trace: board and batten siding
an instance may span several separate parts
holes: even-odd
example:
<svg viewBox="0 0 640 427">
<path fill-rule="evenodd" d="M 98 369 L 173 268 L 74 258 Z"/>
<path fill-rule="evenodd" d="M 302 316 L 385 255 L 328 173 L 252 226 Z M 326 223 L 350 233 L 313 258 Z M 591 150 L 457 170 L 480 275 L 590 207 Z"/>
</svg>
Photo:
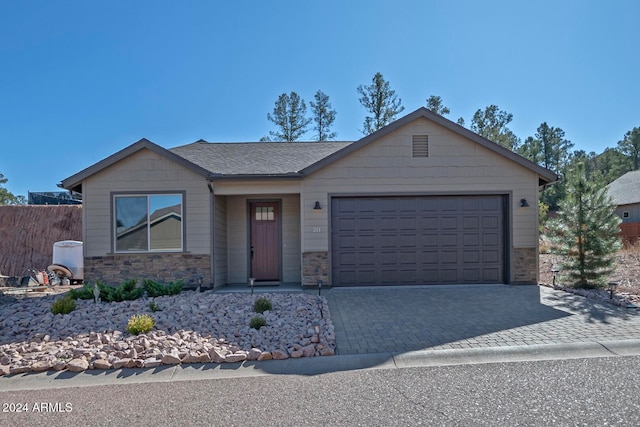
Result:
<svg viewBox="0 0 640 427">
<path fill-rule="evenodd" d="M 253 195 L 227 196 L 227 211 L 228 283 L 246 283 L 249 277 L 248 252 L 249 241 L 248 204 L 250 200 L 280 200 L 281 204 L 282 256 L 282 282 L 299 283 L 301 280 L 301 258 L 300 253 L 301 249 L 300 220 L 300 198 L 298 194 L 255 194 Z"/>
<path fill-rule="evenodd" d="M 227 198 L 223 196 L 215 196 L 214 209 L 215 213 L 214 220 L 214 286 L 218 287 L 228 283 L 228 273 L 227 269 L 228 265 L 227 246 Z"/>
<path fill-rule="evenodd" d="M 112 253 L 112 202 L 111 197 L 112 193 L 145 192 L 185 192 L 184 209 L 185 209 L 186 243 L 185 251 L 195 254 L 211 254 L 211 199 L 206 180 L 202 177 L 154 152 L 144 149 L 95 174 L 83 181 L 83 196 L 84 200 L 83 219 L 84 253 L 89 257 L 98 257 Z"/>
<path fill-rule="evenodd" d="M 511 223 L 511 247 L 533 248 L 538 246 L 538 215 L 537 211 L 538 189 L 538 178 L 535 173 L 445 128 L 426 119 L 419 119 L 352 153 L 305 178 L 302 184 L 303 228 L 303 252 L 327 251 L 329 246 L 329 232 L 328 228 L 329 200 L 331 195 L 356 195 L 361 194 L 384 195 L 421 194 L 425 195 L 466 194 L 502 194 L 511 195 L 511 218 L 507 212 L 507 218 Z M 415 159 L 412 155 L 412 136 L 427 134 L 429 138 L 429 157 Z M 317 199 L 324 208 L 320 211 L 311 211 L 307 208 L 313 205 Z M 523 198 L 527 199 L 530 207 L 521 209 L 519 201 Z"/>
</svg>

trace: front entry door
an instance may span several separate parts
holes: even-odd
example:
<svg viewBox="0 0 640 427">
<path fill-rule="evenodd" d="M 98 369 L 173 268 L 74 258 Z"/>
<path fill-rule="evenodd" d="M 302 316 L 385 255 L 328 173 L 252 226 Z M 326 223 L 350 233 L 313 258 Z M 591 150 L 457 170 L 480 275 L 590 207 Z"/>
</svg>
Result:
<svg viewBox="0 0 640 427">
<path fill-rule="evenodd" d="M 258 281 L 278 281 L 280 270 L 280 239 L 279 206 L 279 202 L 250 202 L 250 242 L 251 276 Z"/>
</svg>

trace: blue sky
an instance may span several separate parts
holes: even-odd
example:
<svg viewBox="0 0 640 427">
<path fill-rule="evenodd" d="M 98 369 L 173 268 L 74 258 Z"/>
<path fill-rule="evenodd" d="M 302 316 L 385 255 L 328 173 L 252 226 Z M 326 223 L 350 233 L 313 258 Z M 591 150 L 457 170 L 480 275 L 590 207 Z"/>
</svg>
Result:
<svg viewBox="0 0 640 427">
<path fill-rule="evenodd" d="M 219 142 L 256 141 L 275 128 L 266 118 L 280 93 L 295 91 L 308 102 L 319 88 L 328 95 L 337 114 L 334 128 L 338 140 L 359 140 L 366 111 L 358 102 L 357 85 L 370 83 L 375 72 L 381 72 L 401 99 L 407 113 L 423 106 L 428 95 L 440 95 L 451 110 L 450 119 L 464 117 L 468 125 L 475 110 L 494 104 L 514 115 L 510 128 L 522 139 L 532 135 L 543 120 L 564 130 L 577 149 L 600 152 L 615 145 L 627 131 L 640 125 L 640 29 L 637 23 L 640 1 L 538 0 L 534 2 L 477 0 L 413 1 L 244 1 L 240 2 L 140 0 L 136 1 L 90 2 L 83 0 L 36 1 L 3 2 L 0 11 L 0 171 L 10 181 L 4 186 L 16 195 L 26 195 L 28 191 L 54 191 L 58 182 L 144 137 L 168 148 L 202 139 Z"/>
</svg>

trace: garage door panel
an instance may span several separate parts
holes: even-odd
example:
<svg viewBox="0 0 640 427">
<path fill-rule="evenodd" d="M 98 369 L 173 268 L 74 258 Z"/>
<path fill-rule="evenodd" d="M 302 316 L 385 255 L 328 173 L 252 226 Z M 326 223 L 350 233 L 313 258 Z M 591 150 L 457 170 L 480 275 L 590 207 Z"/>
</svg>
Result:
<svg viewBox="0 0 640 427">
<path fill-rule="evenodd" d="M 504 196 L 440 196 L 408 197 L 390 197 L 332 198 L 331 221 L 332 280 L 334 286 L 411 284 L 504 283 L 506 259 L 505 250 L 506 234 L 505 229 L 506 205 Z"/>
</svg>

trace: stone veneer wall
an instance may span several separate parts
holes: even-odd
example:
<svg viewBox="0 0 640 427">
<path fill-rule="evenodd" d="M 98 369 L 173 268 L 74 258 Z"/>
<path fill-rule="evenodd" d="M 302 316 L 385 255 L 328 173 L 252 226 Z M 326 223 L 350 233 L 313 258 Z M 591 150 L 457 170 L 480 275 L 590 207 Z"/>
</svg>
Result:
<svg viewBox="0 0 640 427">
<path fill-rule="evenodd" d="M 538 276 L 538 255 L 537 248 L 513 248 L 512 267 L 513 274 L 512 283 L 517 284 L 537 284 Z"/>
<path fill-rule="evenodd" d="M 197 285 L 201 277 L 203 286 L 211 286 L 211 264 L 209 255 L 180 254 L 118 254 L 101 257 L 84 257 L 84 275 L 85 281 L 101 280 L 109 284 L 119 284 L 128 279 L 151 279 L 166 283 L 183 279 L 186 285 Z"/>
<path fill-rule="evenodd" d="M 323 286 L 328 286 L 328 252 L 324 251 L 320 251 L 316 252 L 304 252 L 302 255 L 302 287 L 318 287 L 318 280 L 322 280 Z"/>
</svg>

